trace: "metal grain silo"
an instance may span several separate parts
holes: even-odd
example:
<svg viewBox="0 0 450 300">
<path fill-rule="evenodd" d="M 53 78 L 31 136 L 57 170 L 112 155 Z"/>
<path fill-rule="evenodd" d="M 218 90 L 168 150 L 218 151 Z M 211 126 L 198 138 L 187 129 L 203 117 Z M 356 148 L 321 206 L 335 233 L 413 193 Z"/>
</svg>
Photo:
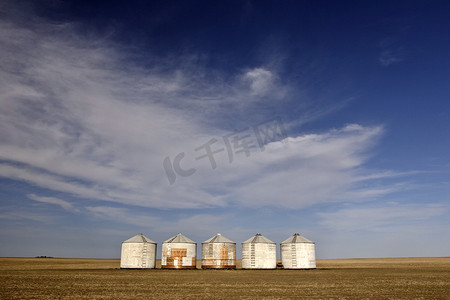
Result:
<svg viewBox="0 0 450 300">
<path fill-rule="evenodd" d="M 156 250 L 157 244 L 153 241 L 146 237 L 142 233 L 135 236 L 123 242 L 122 243 L 120 268 L 155 268 L 156 258 Z"/>
<path fill-rule="evenodd" d="M 242 269 L 276 269 L 276 243 L 270 240 L 258 233 L 243 243 L 242 244 Z"/>
<path fill-rule="evenodd" d="M 196 269 L 196 243 L 190 239 L 180 233 L 175 236 L 162 243 L 162 253 L 161 268 L 166 269 Z"/>
<path fill-rule="evenodd" d="M 218 234 L 214 236 L 202 243 L 202 269 L 236 269 L 236 243 L 232 241 L 218 233 Z"/>
<path fill-rule="evenodd" d="M 309 240 L 297 233 L 294 234 L 294 235 L 284 241 L 280 244 L 281 258 L 284 269 L 316 269 L 315 248 L 315 243 Z"/>
</svg>

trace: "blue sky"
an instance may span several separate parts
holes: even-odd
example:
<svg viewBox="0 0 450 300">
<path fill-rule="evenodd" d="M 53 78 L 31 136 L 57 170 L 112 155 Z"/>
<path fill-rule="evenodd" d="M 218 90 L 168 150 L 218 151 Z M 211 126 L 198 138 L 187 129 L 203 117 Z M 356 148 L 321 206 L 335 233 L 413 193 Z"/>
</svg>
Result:
<svg viewBox="0 0 450 300">
<path fill-rule="evenodd" d="M 120 257 L 120 242 L 140 232 L 159 243 L 180 232 L 200 243 L 219 232 L 239 244 L 258 232 L 278 243 L 297 232 L 316 242 L 317 258 L 424 256 L 449 256 L 450 118 L 450 39 L 450 4 L 446 1 L 41 1 L 1 1 L 0 15 L 0 256 Z"/>
</svg>

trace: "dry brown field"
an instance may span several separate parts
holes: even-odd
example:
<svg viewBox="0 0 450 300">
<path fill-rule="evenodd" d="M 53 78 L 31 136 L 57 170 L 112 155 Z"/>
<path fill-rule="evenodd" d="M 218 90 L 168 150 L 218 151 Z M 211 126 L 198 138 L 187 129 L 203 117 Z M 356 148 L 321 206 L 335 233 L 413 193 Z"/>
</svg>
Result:
<svg viewBox="0 0 450 300">
<path fill-rule="evenodd" d="M 163 270 L 159 269 L 135 270 L 119 269 L 119 259 L 74 259 L 52 258 L 0 258 L 0 299 L 186 299 L 282 299 L 305 298 L 328 299 L 450 299 L 450 257 L 443 258 L 406 258 L 318 260 L 316 270 Z"/>
</svg>

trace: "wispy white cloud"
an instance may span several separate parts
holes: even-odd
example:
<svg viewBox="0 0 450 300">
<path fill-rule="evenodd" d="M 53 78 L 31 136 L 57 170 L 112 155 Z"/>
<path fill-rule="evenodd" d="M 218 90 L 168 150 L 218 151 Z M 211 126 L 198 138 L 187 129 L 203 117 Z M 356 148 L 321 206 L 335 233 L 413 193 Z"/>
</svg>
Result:
<svg viewBox="0 0 450 300">
<path fill-rule="evenodd" d="M 273 85 L 274 78 L 273 74 L 268 70 L 261 68 L 256 68 L 245 73 L 244 79 L 249 82 L 251 90 L 251 94 L 255 96 L 263 96 L 267 93 L 274 88 L 274 83 Z"/>
<path fill-rule="evenodd" d="M 387 67 L 394 64 L 401 62 L 405 60 L 405 49 L 401 42 L 403 34 L 409 29 L 409 25 L 398 28 L 392 26 L 398 30 L 394 33 L 380 40 L 379 44 L 380 52 L 378 59 L 379 62 L 382 66 Z"/>
<path fill-rule="evenodd" d="M 389 178 L 396 178 L 400 177 L 411 176 L 426 173 L 423 171 L 418 171 L 398 172 L 390 170 L 386 170 L 384 171 L 379 171 L 377 172 L 373 171 L 372 173 L 365 175 L 360 175 L 356 180 L 360 181 Z"/>
<path fill-rule="evenodd" d="M 382 51 L 378 59 L 381 64 L 386 67 L 396 63 L 398 63 L 404 60 L 403 56 L 400 51 L 401 50 L 395 50 L 389 49 L 391 50 L 386 50 Z"/>
<path fill-rule="evenodd" d="M 72 212 L 78 212 L 80 211 L 69 202 L 58 198 L 52 197 L 39 196 L 34 194 L 28 194 L 27 197 L 32 200 L 43 203 L 51 204 L 59 206 L 63 208 L 64 210 Z"/>
<path fill-rule="evenodd" d="M 448 206 L 438 203 L 431 204 L 413 204 L 415 205 L 390 204 L 383 206 L 366 205 L 362 207 L 353 207 L 345 208 L 332 212 L 320 213 L 316 214 L 321 218 L 320 224 L 325 227 L 340 231 L 368 231 L 372 232 L 381 231 L 388 231 L 409 224 L 413 224 L 446 214 L 448 210 Z"/>
<path fill-rule="evenodd" d="M 150 231 L 154 233 L 172 234 L 181 231 L 188 232 L 206 236 L 223 227 L 221 223 L 226 219 L 226 215 L 193 214 L 187 217 L 169 218 L 165 218 L 156 216 L 152 216 L 124 208 L 111 207 L 105 206 L 95 206 L 91 207 L 86 207 L 86 210 L 94 216 L 106 220 L 142 227 L 146 227 Z"/>
<path fill-rule="evenodd" d="M 29 212 L 20 211 L 16 210 L 9 210 L 1 213 L 0 214 L 0 220 L 16 221 L 19 220 L 29 220 L 41 223 L 51 223 L 55 221 L 55 220 L 54 216 L 50 216 L 47 214 L 41 214 Z"/>
<path fill-rule="evenodd" d="M 38 171 L 28 168 L 19 167 L 7 164 L 2 164 L 0 167 L 0 176 L 11 179 L 23 181 L 56 191 L 59 191 L 68 193 L 82 197 L 89 197 L 106 200 L 106 195 L 103 195 L 99 190 L 73 182 L 72 181 L 63 177 L 55 176 L 42 171 Z"/>
<path fill-rule="evenodd" d="M 358 176 L 358 170 L 368 158 L 368 152 L 383 132 L 382 127 L 365 128 L 358 125 L 349 125 L 341 129 L 337 129 L 321 134 L 313 134 L 289 138 L 283 142 L 274 142 L 267 145 L 266 152 L 261 153 L 253 159 L 246 159 L 242 158 L 239 162 L 239 172 L 223 172 L 220 177 L 225 186 L 230 187 L 226 190 L 230 199 L 237 199 L 246 206 L 280 206 L 290 208 L 300 208 L 319 203 L 341 200 L 342 195 L 354 188 L 353 184 Z"/>
<path fill-rule="evenodd" d="M 137 213 L 130 213 L 127 209 L 114 207 L 104 206 L 97 206 L 93 207 L 89 206 L 84 208 L 95 217 L 108 220 L 114 220 L 112 221 L 117 222 L 139 226 L 145 226 L 148 224 L 157 224 L 160 220 L 159 218 L 141 214 Z"/>
</svg>

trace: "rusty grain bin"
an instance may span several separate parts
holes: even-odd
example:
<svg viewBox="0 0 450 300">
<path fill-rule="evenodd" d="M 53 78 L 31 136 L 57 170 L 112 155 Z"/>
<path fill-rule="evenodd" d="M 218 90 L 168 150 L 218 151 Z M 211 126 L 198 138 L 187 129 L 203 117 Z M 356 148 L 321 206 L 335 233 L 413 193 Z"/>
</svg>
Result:
<svg viewBox="0 0 450 300">
<path fill-rule="evenodd" d="M 294 235 L 284 241 L 280 244 L 281 258 L 284 269 L 316 269 L 315 248 L 315 243 L 309 240 L 297 233 L 294 234 Z"/>
<path fill-rule="evenodd" d="M 139 234 L 127 240 L 122 243 L 121 253 L 120 268 L 155 268 L 156 256 L 156 250 L 157 244 L 153 241 L 146 237 L 142 234 Z"/>
<path fill-rule="evenodd" d="M 276 269 L 276 243 L 270 240 L 258 233 L 243 243 L 242 244 L 242 269 Z"/>
<path fill-rule="evenodd" d="M 230 240 L 219 233 L 202 243 L 202 269 L 236 269 L 236 243 Z"/>
<path fill-rule="evenodd" d="M 161 268 L 166 269 L 196 269 L 196 243 L 190 239 L 180 233 L 175 236 L 162 243 L 162 253 Z"/>
</svg>

